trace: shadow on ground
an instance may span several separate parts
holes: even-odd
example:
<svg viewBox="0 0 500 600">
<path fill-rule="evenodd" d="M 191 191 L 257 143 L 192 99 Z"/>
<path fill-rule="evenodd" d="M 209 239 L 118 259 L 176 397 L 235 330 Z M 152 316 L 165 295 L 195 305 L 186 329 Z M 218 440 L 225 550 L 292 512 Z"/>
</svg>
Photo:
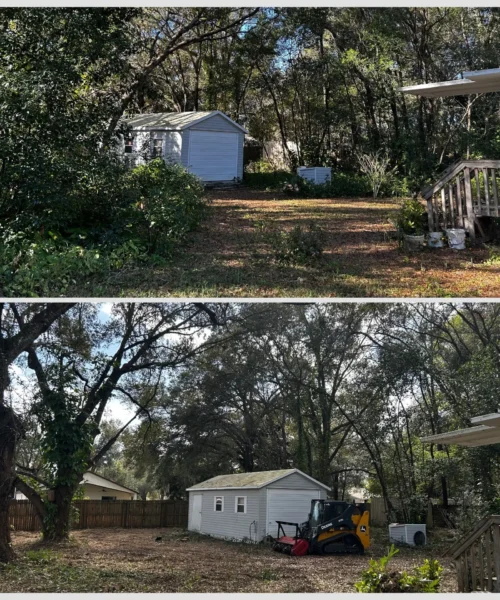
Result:
<svg viewBox="0 0 500 600">
<path fill-rule="evenodd" d="M 391 199 L 350 198 L 332 199 L 289 199 L 266 192 L 239 189 L 230 191 L 213 192 L 210 216 L 200 229 L 191 235 L 186 246 L 167 266 L 129 269 L 110 275 L 104 280 L 93 280 L 84 286 L 83 293 L 90 296 L 139 296 L 162 297 L 168 296 L 261 297 L 285 296 L 306 297 L 495 297 L 500 295 L 499 264 L 484 264 L 489 256 L 488 248 L 469 248 L 461 252 L 449 249 L 429 250 L 413 254 L 404 253 L 389 233 L 393 228 L 389 220 L 398 208 L 398 202 Z M 311 222 L 319 226 L 327 233 L 323 258 L 311 265 L 280 266 L 275 260 L 273 249 L 262 232 L 263 226 L 289 230 L 298 224 L 307 227 Z M 76 295 L 83 295 L 79 285 Z"/>
</svg>

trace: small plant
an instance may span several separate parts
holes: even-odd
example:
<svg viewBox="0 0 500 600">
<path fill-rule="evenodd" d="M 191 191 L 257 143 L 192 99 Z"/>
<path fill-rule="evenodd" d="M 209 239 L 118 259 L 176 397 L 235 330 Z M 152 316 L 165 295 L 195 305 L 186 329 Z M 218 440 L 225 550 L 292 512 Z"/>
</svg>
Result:
<svg viewBox="0 0 500 600">
<path fill-rule="evenodd" d="M 396 219 L 396 225 L 399 232 L 406 235 L 422 235 L 424 232 L 424 221 L 425 209 L 418 199 L 406 199 L 402 204 Z"/>
<path fill-rule="evenodd" d="M 281 264 L 307 264 L 320 258 L 322 254 L 324 245 L 324 231 L 312 222 L 305 231 L 299 224 L 290 231 L 271 231 L 267 236 L 273 248 L 276 260 Z"/>
<path fill-rule="evenodd" d="M 57 559 L 57 555 L 52 552 L 51 550 L 47 549 L 40 549 L 38 550 L 30 550 L 26 552 L 26 558 L 30 561 L 39 564 L 47 564 L 53 562 Z"/>
<path fill-rule="evenodd" d="M 375 153 L 367 154 L 356 154 L 361 172 L 365 174 L 370 183 L 373 195 L 373 198 L 377 198 L 380 188 L 389 181 L 396 168 L 389 169 L 390 159 L 387 155 L 381 154 L 380 150 Z"/>
<path fill-rule="evenodd" d="M 405 571 L 389 570 L 388 566 L 390 561 L 399 551 L 392 544 L 387 555 L 378 560 L 370 559 L 369 568 L 363 571 L 361 580 L 355 584 L 356 590 L 361 593 L 403 593 L 407 592 L 418 593 L 434 593 L 438 592 L 443 568 L 437 560 L 433 559 L 426 559 L 422 565 L 414 568 L 414 573 L 409 573 Z"/>
<path fill-rule="evenodd" d="M 274 581 L 278 579 L 279 578 L 278 574 L 274 571 L 270 569 L 266 568 L 260 574 L 260 578 L 264 581 Z"/>
</svg>

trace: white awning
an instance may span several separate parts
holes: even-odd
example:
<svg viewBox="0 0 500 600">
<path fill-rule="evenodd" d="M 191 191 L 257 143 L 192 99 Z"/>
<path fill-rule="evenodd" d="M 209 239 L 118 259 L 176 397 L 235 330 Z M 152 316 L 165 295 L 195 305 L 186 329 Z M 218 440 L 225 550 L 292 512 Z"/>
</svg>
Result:
<svg viewBox="0 0 500 600">
<path fill-rule="evenodd" d="M 427 443 L 437 443 L 447 445 L 457 445 L 469 447 L 474 447 L 483 446 L 500 443 L 500 413 L 493 413 L 472 418 L 471 421 L 475 426 L 465 429 L 458 430 L 451 432 L 424 437 L 421 441 Z"/>
<path fill-rule="evenodd" d="M 431 98 L 484 93 L 500 91 L 500 68 L 463 72 L 457 78 L 450 81 L 438 82 L 398 88 L 398 91 L 403 93 L 423 96 Z"/>
</svg>

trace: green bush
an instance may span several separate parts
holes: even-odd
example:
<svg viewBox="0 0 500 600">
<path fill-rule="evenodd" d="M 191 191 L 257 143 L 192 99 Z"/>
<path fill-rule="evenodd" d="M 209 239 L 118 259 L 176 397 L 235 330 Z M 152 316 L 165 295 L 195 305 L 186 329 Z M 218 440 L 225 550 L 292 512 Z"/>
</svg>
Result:
<svg viewBox="0 0 500 600">
<path fill-rule="evenodd" d="M 420 235 L 424 233 L 425 227 L 424 217 L 425 213 L 424 207 L 418 199 L 407 199 L 402 203 L 396 218 L 396 227 L 401 233 L 409 235 Z"/>
<path fill-rule="evenodd" d="M 285 231 L 271 230 L 266 233 L 267 238 L 273 249 L 276 261 L 281 264 L 308 264 L 320 258 L 322 254 L 324 246 L 324 231 L 312 222 L 305 231 L 299 224 L 290 231 Z"/>
<path fill-rule="evenodd" d="M 277 171 L 245 172 L 243 179 L 244 184 L 249 188 L 266 190 L 271 191 L 280 191 L 284 184 L 293 180 L 294 176 L 292 173 L 282 170 Z"/>
<path fill-rule="evenodd" d="M 418 593 L 434 593 L 438 592 L 443 569 L 437 560 L 431 559 L 425 559 L 423 565 L 414 568 L 413 573 L 402 572 L 389 570 L 388 566 L 390 561 L 399 551 L 392 545 L 387 555 L 378 560 L 370 559 L 369 568 L 362 572 L 361 580 L 355 584 L 356 591 L 363 593 L 405 593 L 409 592 Z"/>
<path fill-rule="evenodd" d="M 4 295 L 14 297 L 19 296 L 28 297 L 61 295 L 83 278 L 99 273 L 121 268 L 128 263 L 145 258 L 145 249 L 138 245 L 132 240 L 128 240 L 112 247 L 96 246 L 85 247 L 51 237 L 47 238 L 38 237 L 32 240 L 18 234 L 0 249 L 0 289 Z"/>
<path fill-rule="evenodd" d="M 185 238 L 186 234 L 197 226 L 206 214 L 207 202 L 204 197 L 204 189 L 199 179 L 179 164 L 167 164 L 161 159 L 155 159 L 130 171 L 126 181 L 126 190 L 133 203 L 127 213 L 133 235 L 145 246 L 148 252 L 168 256 L 179 242 Z"/>
</svg>

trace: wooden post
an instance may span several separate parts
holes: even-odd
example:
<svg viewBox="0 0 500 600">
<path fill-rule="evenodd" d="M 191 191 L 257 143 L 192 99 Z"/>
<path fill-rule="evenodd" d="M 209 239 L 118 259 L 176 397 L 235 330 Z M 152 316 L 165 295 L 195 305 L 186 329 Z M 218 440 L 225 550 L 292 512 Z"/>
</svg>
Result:
<svg viewBox="0 0 500 600">
<path fill-rule="evenodd" d="M 490 196 L 489 187 L 488 168 L 484 168 L 482 169 L 484 182 L 485 191 L 486 213 L 487 216 L 490 216 L 491 212 L 490 211 Z"/>
<path fill-rule="evenodd" d="M 457 199 L 457 203 L 458 219 L 460 227 L 464 228 L 463 208 L 462 201 L 461 184 L 460 175 L 459 175 L 456 180 L 456 187 L 457 193 L 456 197 Z"/>
<path fill-rule="evenodd" d="M 478 211 L 481 212 L 481 196 L 480 183 L 479 170 L 480 169 L 476 168 L 474 170 L 474 174 L 476 182 L 477 198 Z"/>
<path fill-rule="evenodd" d="M 492 176 L 492 182 L 493 200 L 495 215 L 500 217 L 499 206 L 498 191 L 497 187 L 496 170 L 494 167 L 492 170 L 491 168 Z"/>
<path fill-rule="evenodd" d="M 478 546 L 479 556 L 478 554 L 479 562 L 479 579 L 480 591 L 484 591 L 485 587 L 485 583 L 484 562 L 484 548 L 482 538 L 480 538 L 478 542 Z"/>
<path fill-rule="evenodd" d="M 485 533 L 485 552 L 486 556 L 487 578 L 487 591 L 492 592 L 493 590 L 493 570 L 492 566 L 491 545 L 491 530 L 487 529 Z"/>
<path fill-rule="evenodd" d="M 474 225 L 475 221 L 472 200 L 472 189 L 470 175 L 470 170 L 468 166 L 464 170 L 464 181 L 466 204 L 466 228 L 472 241 L 476 240 L 475 239 L 475 230 Z"/>
<path fill-rule="evenodd" d="M 495 566 L 496 583 L 493 592 L 500 592 L 500 526 L 496 523 L 492 524 L 493 540 L 493 558 Z"/>
<path fill-rule="evenodd" d="M 476 543 L 472 544 L 472 545 L 470 549 L 471 559 L 471 591 L 474 592 L 476 591 L 476 578 L 477 580 L 476 573 Z"/>
<path fill-rule="evenodd" d="M 427 200 L 427 207 L 428 217 L 429 231 L 431 232 L 435 231 L 434 223 L 433 206 L 432 198 Z"/>
<path fill-rule="evenodd" d="M 448 197 L 449 199 L 450 217 L 452 227 L 456 227 L 455 218 L 454 202 L 453 189 L 453 185 L 450 183 L 448 186 Z"/>
<path fill-rule="evenodd" d="M 444 186 L 441 190 L 441 197 L 443 216 L 443 229 L 445 229 L 447 225 L 447 217 L 446 202 L 445 193 L 445 189 Z"/>
</svg>

